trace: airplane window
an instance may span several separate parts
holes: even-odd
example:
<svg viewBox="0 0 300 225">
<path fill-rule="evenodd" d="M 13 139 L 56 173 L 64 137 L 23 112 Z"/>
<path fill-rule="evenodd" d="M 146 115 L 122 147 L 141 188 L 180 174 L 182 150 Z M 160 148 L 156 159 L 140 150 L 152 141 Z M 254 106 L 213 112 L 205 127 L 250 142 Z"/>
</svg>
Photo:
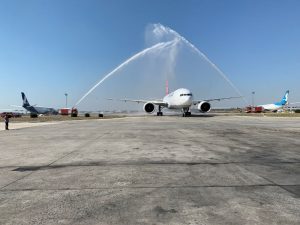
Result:
<svg viewBox="0 0 300 225">
<path fill-rule="evenodd" d="M 191 92 L 190 94 L 180 94 L 180 96 L 192 96 Z"/>
</svg>

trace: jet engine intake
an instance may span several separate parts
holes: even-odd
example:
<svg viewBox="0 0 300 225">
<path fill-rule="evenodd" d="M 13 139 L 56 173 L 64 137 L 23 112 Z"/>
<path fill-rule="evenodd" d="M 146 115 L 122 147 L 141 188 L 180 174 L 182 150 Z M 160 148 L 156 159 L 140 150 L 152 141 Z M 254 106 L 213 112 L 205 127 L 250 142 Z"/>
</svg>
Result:
<svg viewBox="0 0 300 225">
<path fill-rule="evenodd" d="M 143 109 L 144 111 L 150 114 L 154 112 L 155 110 L 155 105 L 153 103 L 149 102 L 148 102 L 144 105 Z"/>
<path fill-rule="evenodd" d="M 209 102 L 208 102 L 202 101 L 204 102 L 200 102 L 198 105 L 198 110 L 203 113 L 209 112 L 211 110 L 211 106 Z"/>
</svg>

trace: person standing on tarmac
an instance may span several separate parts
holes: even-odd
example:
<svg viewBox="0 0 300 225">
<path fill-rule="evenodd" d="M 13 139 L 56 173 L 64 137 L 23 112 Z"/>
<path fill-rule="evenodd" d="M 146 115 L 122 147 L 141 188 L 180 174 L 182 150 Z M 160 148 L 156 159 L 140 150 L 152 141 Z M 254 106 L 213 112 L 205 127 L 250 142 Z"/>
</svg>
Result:
<svg viewBox="0 0 300 225">
<path fill-rule="evenodd" d="M 9 115 L 7 114 L 6 113 L 4 118 L 5 126 L 5 130 L 9 130 Z"/>
</svg>

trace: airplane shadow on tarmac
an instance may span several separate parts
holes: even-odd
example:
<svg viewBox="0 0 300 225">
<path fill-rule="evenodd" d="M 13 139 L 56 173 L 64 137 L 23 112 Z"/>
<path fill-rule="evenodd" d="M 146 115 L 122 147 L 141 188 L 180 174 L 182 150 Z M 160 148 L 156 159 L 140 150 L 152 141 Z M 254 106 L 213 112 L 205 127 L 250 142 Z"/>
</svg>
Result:
<svg viewBox="0 0 300 225">
<path fill-rule="evenodd" d="M 217 115 L 211 114 L 193 114 L 189 117 L 214 117 Z"/>
<path fill-rule="evenodd" d="M 190 114 L 192 115 L 187 117 L 199 117 L 203 118 L 210 117 L 214 117 L 217 115 L 213 114 Z M 182 115 L 180 114 L 174 114 L 170 115 L 172 114 L 168 114 L 164 116 L 180 117 L 182 117 Z"/>
</svg>

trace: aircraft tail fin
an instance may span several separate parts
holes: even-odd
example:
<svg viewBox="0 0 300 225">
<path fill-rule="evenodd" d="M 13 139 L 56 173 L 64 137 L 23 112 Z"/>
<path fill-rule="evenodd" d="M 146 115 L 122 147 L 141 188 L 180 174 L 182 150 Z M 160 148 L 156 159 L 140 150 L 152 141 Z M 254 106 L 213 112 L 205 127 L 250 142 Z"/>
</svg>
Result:
<svg viewBox="0 0 300 225">
<path fill-rule="evenodd" d="M 169 87 L 168 80 L 166 80 L 166 95 L 170 94 L 169 93 Z"/>
<path fill-rule="evenodd" d="M 287 90 L 280 103 L 282 105 L 286 105 L 288 102 L 289 90 Z"/>
<path fill-rule="evenodd" d="M 22 92 L 21 92 L 23 103 L 23 107 L 30 106 L 29 102 L 28 101 L 25 94 Z"/>
</svg>

